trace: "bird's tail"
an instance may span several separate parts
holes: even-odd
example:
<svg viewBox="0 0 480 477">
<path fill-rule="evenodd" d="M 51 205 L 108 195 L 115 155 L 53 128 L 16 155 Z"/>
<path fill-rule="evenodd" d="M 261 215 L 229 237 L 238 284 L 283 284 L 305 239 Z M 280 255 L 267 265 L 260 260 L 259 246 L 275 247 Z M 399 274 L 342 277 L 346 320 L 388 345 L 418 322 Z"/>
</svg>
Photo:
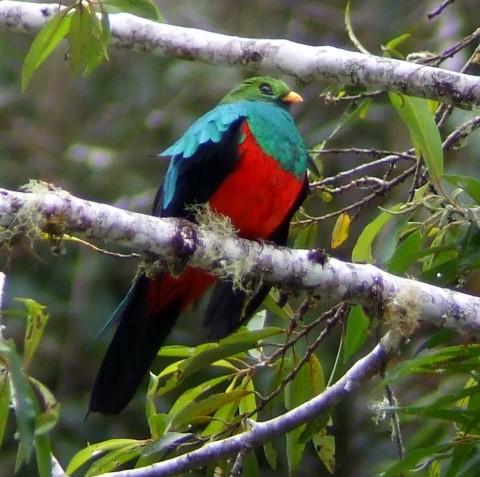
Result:
<svg viewBox="0 0 480 477">
<path fill-rule="evenodd" d="M 89 408 L 90 412 L 98 412 L 108 415 L 116 414 L 122 411 L 132 398 L 160 348 L 174 325 L 181 311 L 204 292 L 215 279 L 210 275 L 197 269 L 187 268 L 177 280 L 167 273 L 151 279 L 142 274 L 135 282 L 124 300 L 115 313 L 114 318 L 118 323 L 117 329 L 100 366 L 91 395 Z"/>
</svg>

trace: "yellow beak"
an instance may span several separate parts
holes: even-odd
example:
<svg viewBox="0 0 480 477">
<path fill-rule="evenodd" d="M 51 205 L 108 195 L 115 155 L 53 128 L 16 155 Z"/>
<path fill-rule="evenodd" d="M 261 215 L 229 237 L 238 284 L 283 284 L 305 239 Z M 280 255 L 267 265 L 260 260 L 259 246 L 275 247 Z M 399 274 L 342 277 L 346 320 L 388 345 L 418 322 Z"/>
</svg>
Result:
<svg viewBox="0 0 480 477">
<path fill-rule="evenodd" d="M 303 101 L 303 98 L 297 93 L 293 91 L 291 91 L 286 95 L 281 98 L 281 99 L 283 102 L 292 103 L 298 103 Z"/>
</svg>

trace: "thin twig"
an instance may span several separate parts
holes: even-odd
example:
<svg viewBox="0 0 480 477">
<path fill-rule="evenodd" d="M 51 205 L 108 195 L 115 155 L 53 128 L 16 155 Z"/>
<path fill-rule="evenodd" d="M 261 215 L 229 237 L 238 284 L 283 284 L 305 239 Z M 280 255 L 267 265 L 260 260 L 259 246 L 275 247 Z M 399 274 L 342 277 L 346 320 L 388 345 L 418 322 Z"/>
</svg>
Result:
<svg viewBox="0 0 480 477">
<path fill-rule="evenodd" d="M 365 206 L 369 204 L 378 197 L 383 195 L 394 187 L 402 182 L 409 176 L 413 174 L 416 169 L 416 164 L 400 174 L 390 181 L 383 187 L 373 193 L 354 203 L 341 209 L 319 217 L 314 218 L 310 217 L 304 220 L 297 220 L 294 224 L 304 226 L 314 222 L 318 222 L 339 216 L 343 213 L 349 212 Z"/>
<path fill-rule="evenodd" d="M 326 104 L 336 104 L 342 101 L 356 101 L 367 98 L 377 97 L 386 92 L 385 90 L 377 90 L 369 92 L 365 92 L 354 95 L 350 95 L 338 96 L 334 95 L 329 92 L 319 95 L 319 98 L 324 98 Z"/>
<path fill-rule="evenodd" d="M 250 450 L 250 448 L 246 446 L 245 446 L 240 449 L 240 450 L 237 455 L 234 463 L 230 473 L 230 477 L 241 477 L 243 472 L 243 465 L 245 458 L 247 454 Z"/>
<path fill-rule="evenodd" d="M 398 455 L 400 460 L 404 459 L 405 451 L 398 413 L 393 410 L 390 415 L 393 431 L 393 437 L 396 443 Z M 396 407 L 398 404 L 391 387 L 388 383 L 385 387 L 385 393 L 389 406 L 392 408 Z"/>
<path fill-rule="evenodd" d="M 446 50 L 438 57 L 443 58 L 439 62 L 446 58 L 453 56 L 453 55 L 480 38 L 480 28 L 477 28 L 474 32 L 460 41 L 460 42 Z M 454 109 L 453 106 L 442 103 L 438 107 L 434 117 L 438 127 L 441 130 L 452 113 Z M 478 60 L 477 59 L 480 47 L 478 44 L 474 51 L 468 60 L 462 68 L 460 73 L 466 73 L 472 64 L 477 64 Z"/>
<path fill-rule="evenodd" d="M 359 154 L 364 154 L 372 156 L 377 156 L 388 155 L 377 160 L 360 165 L 348 170 L 340 172 L 334 176 L 330 176 L 318 181 L 311 183 L 309 187 L 314 188 L 331 184 L 345 178 L 350 178 L 350 176 L 364 172 L 369 169 L 381 166 L 393 164 L 403 159 L 411 161 L 416 161 L 416 157 L 413 153 L 407 152 L 408 153 L 385 151 L 381 150 L 369 149 L 347 148 L 349 149 L 333 149 L 325 150 L 321 152 L 322 155 L 331 154 L 346 154 L 350 153 Z"/>
<path fill-rule="evenodd" d="M 341 194 L 353 188 L 362 189 L 378 189 L 383 188 L 388 186 L 388 181 L 383 180 L 377 177 L 368 176 L 357 179 L 355 179 L 344 185 L 334 188 L 324 188 L 329 194 L 336 195 Z"/>
<path fill-rule="evenodd" d="M 440 15 L 447 6 L 453 4 L 455 0 L 444 0 L 440 6 L 438 7 L 433 11 L 427 14 L 427 18 L 430 20 L 436 16 Z"/>
<path fill-rule="evenodd" d="M 447 151 L 454 147 L 456 143 L 460 142 L 460 141 L 469 136 L 469 134 L 479 127 L 480 127 L 480 116 L 476 116 L 466 123 L 462 125 L 453 131 L 444 141 L 442 145 L 444 151 Z"/>
<path fill-rule="evenodd" d="M 415 171 L 412 183 L 408 192 L 407 197 L 407 203 L 412 202 L 414 198 L 415 194 L 416 191 L 420 184 L 422 180 L 423 172 L 423 159 L 419 158 L 415 167 Z"/>
</svg>

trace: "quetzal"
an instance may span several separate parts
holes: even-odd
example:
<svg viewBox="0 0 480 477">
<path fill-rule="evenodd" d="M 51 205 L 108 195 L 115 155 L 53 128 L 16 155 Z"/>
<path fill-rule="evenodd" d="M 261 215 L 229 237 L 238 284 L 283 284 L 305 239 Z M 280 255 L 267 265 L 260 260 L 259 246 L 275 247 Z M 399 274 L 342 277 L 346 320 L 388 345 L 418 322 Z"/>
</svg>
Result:
<svg viewBox="0 0 480 477">
<path fill-rule="evenodd" d="M 308 193 L 307 168 L 309 158 L 302 139 L 289 112 L 290 105 L 303 100 L 282 81 L 268 77 L 254 77 L 244 81 L 227 94 L 216 107 L 196 121 L 178 141 L 159 155 L 171 158 L 163 184 L 158 192 L 153 205 L 153 215 L 161 217 L 180 217 L 195 221 L 192 204 L 208 204 L 213 212 L 229 217 L 240 238 L 261 239 L 282 245 L 286 243 L 291 218 Z M 131 399 L 181 312 L 204 293 L 211 285 L 215 284 L 203 321 L 213 339 L 224 337 L 248 320 L 267 294 L 270 287 L 264 284 L 248 301 L 244 292 L 200 269 L 187 266 L 179 276 L 174 277 L 167 272 L 160 272 L 152 278 L 141 273 L 112 317 L 118 326 L 98 372 L 90 400 L 90 411 L 109 415 L 119 413 Z"/>
</svg>

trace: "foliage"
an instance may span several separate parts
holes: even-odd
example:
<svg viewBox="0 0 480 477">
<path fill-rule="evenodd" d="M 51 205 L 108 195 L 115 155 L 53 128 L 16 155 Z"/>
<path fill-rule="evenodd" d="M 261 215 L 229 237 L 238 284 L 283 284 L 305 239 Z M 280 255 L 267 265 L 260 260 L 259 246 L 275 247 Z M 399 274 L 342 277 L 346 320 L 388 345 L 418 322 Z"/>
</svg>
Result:
<svg viewBox="0 0 480 477">
<path fill-rule="evenodd" d="M 45 307 L 30 299 L 21 299 L 27 311 L 7 310 L 2 313 L 6 316 L 12 316 L 25 319 L 27 324 L 25 334 L 23 359 L 19 356 L 13 339 L 0 340 L 1 381 L 0 388 L 0 445 L 7 425 L 10 403 L 14 407 L 18 438 L 18 449 L 15 467 L 18 471 L 24 462 L 28 462 L 31 458 L 34 449 L 39 476 L 43 477 L 51 475 L 51 444 L 49 434 L 58 421 L 59 415 L 59 404 L 51 393 L 42 383 L 27 375 L 25 371 L 34 355 L 49 317 L 44 313 Z"/>
<path fill-rule="evenodd" d="M 442 286 L 464 287 L 478 267 L 480 183 L 467 167 L 455 174 L 455 159 L 474 139 L 480 120 L 458 111 L 452 120 L 452 110 L 425 100 L 392 93 L 362 90 L 346 85 L 329 85 L 322 95 L 336 105 L 346 104 L 343 114 L 326 124 L 330 133 L 311 152 L 324 177 L 311 176 L 311 197 L 294 221 L 295 246 L 301 248 L 329 247 L 357 262 L 375 263 L 396 275 L 407 275 Z M 66 472 L 95 476 L 127 465 L 139 467 L 195 449 L 205 443 L 239 433 L 253 425 L 294 408 L 322 392 L 332 381 L 341 376 L 359 353 L 365 354 L 374 334 L 379 332 L 382 317 L 369 310 L 340 304 L 328 311 L 315 294 L 293 295 L 289 289 L 272 292 L 248 327 L 217 343 L 206 343 L 195 346 L 165 346 L 158 354 L 166 365 L 159 373 L 152 373 L 144 405 L 148 436 L 141 438 L 130 437 L 106 438 L 79 450 L 70 460 Z M 427 336 L 413 336 L 414 357 L 390 368 L 379 387 L 391 386 L 402 395 L 401 403 L 391 398 L 370 405 L 378 421 L 391 421 L 396 414 L 405 430 L 405 450 L 397 433 L 394 437 L 401 459 L 390 452 L 385 460 L 377 456 L 375 472 L 381 475 L 469 475 L 478 467 L 479 345 L 464 342 L 452 333 L 428 330 Z M 55 427 L 61 425 L 59 405 L 45 385 L 28 375 L 48 337 L 44 331 L 48 317 L 43 306 L 30 299 L 21 299 L 26 311 L 5 311 L 5 319 L 24 318 L 27 322 L 22 356 L 11 339 L 0 342 L 0 436 L 8 436 L 10 414 L 14 417 L 18 440 L 16 468 L 35 457 L 39 476 L 51 474 L 50 455 Z M 91 74 L 108 55 L 109 29 L 107 13 L 127 11 L 158 21 L 163 21 L 152 1 L 111 1 L 97 2 L 79 1 L 59 11 L 35 38 L 25 59 L 22 75 L 22 90 L 27 87 L 33 75 L 64 37 L 69 42 L 68 57 L 71 73 Z M 335 455 L 341 429 L 339 414 L 334 410 L 287 434 L 285 440 L 265 443 L 261 452 L 250 453 L 245 463 L 249 475 L 260 475 L 264 460 L 276 471 L 286 465 L 289 473 L 300 472 L 307 455 L 314 455 L 319 469 L 334 474 L 350 457 Z M 360 148 L 351 145 L 351 128 L 361 127 L 382 111 L 395 132 L 384 143 L 398 143 L 401 151 L 369 146 Z M 400 34 L 381 47 L 385 56 L 403 57 L 415 35 Z M 331 158 L 340 154 L 364 158 L 364 165 L 343 167 L 337 174 Z M 347 31 L 355 46 L 365 51 L 355 32 L 349 7 L 346 16 Z M 422 54 L 422 61 L 439 66 L 450 54 Z M 211 468 L 228 476 L 234 462 L 214 462 Z M 275 326 L 263 327 L 267 314 Z M 360 440 L 369 451 L 369 436 Z M 133 190 L 138 181 L 132 173 Z"/>
<path fill-rule="evenodd" d="M 34 72 L 46 59 L 62 39 L 67 38 L 69 45 L 67 56 L 72 74 L 77 74 L 82 68 L 84 77 L 88 75 L 104 60 L 108 60 L 107 50 L 110 38 L 109 14 L 121 12 L 132 13 L 156 21 L 164 21 L 155 3 L 151 0 L 105 0 L 98 2 L 87 0 L 78 0 L 74 4 L 60 9 L 43 27 L 35 38 L 25 60 L 22 72 L 22 90 L 26 89 Z"/>
</svg>

